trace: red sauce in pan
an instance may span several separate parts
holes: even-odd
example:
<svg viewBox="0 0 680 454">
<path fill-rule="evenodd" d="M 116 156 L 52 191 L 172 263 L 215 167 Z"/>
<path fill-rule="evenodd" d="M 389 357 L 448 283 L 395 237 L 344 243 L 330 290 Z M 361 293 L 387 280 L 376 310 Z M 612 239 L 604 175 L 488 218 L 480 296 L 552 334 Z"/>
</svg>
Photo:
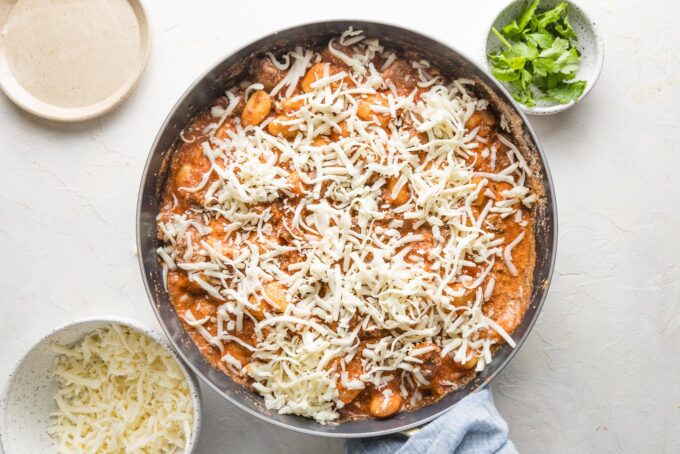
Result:
<svg viewBox="0 0 680 454">
<path fill-rule="evenodd" d="M 196 229 L 190 229 L 190 235 L 198 243 L 201 239 L 209 243 L 225 245 L 222 253 L 237 255 L 240 248 L 232 244 L 233 232 L 224 230 L 232 223 L 218 216 L 207 216 L 202 208 L 208 186 L 219 177 L 212 174 L 203 189 L 191 193 L 183 189 L 199 186 L 212 165 L 203 148 L 212 138 L 225 139 L 240 125 L 268 123 L 267 132 L 293 141 L 296 133 L 271 118 L 284 118 L 302 102 L 290 99 L 304 93 L 310 82 L 323 77 L 324 64 L 330 64 L 329 74 L 352 70 L 344 62 L 326 50 L 321 52 L 317 65 L 311 66 L 289 98 L 280 93 L 273 100 L 268 94 L 286 75 L 267 58 L 258 59 L 252 66 L 249 80 L 262 84 L 261 89 L 247 92 L 249 100 L 260 100 L 247 105 L 245 88 L 236 88 L 231 92 L 241 99 L 232 114 L 214 131 L 209 127 L 217 122 L 211 109 L 198 116 L 183 132 L 183 137 L 191 142 L 179 145 L 169 160 L 169 177 L 164 192 L 164 203 L 158 222 L 165 222 L 173 215 L 182 215 L 210 227 L 211 233 L 200 235 Z M 435 402 L 473 378 L 478 361 L 476 356 L 462 363 L 455 361 L 453 354 L 440 355 L 441 346 L 426 342 L 414 348 L 432 345 L 435 349 L 421 355 L 420 372 L 428 384 L 405 385 L 398 374 L 379 389 L 369 384 L 362 389 L 347 389 L 338 381 L 338 399 L 345 405 L 338 409 L 340 420 L 370 417 L 385 417 Z M 532 208 L 517 203 L 514 208 L 521 212 L 521 222 L 518 213 L 503 218 L 498 212 L 486 215 L 486 228 L 503 240 L 502 249 L 524 231 L 526 236 L 512 250 L 512 262 L 520 275 L 513 276 L 502 257 L 497 257 L 485 281 L 494 278 L 493 294 L 483 302 L 483 312 L 510 334 L 517 328 L 527 307 L 534 262 Z M 213 335 L 217 335 L 216 317 L 218 307 L 225 302 L 212 296 L 203 287 L 190 279 L 187 271 L 177 268 L 167 272 L 167 286 L 171 300 L 180 315 L 190 310 L 196 320 L 206 320 L 201 326 Z M 468 132 L 477 128 L 478 150 L 495 148 L 495 161 L 488 153 L 474 152 L 466 160 L 475 172 L 495 173 L 511 165 L 508 148 L 500 139 L 500 120 L 490 107 L 476 110 L 467 120 L 465 127 Z M 294 208 L 309 190 L 287 161 L 279 164 L 288 174 L 289 189 L 270 202 L 251 204 L 250 209 L 257 213 L 268 209 L 272 228 L 267 241 L 286 246 L 303 231 L 292 229 Z M 435 242 L 431 225 L 417 225 L 392 209 L 409 199 L 408 183 L 393 197 L 392 190 L 398 181 L 396 177 L 387 181 L 382 202 L 389 206 L 386 217 L 377 223 L 384 229 L 390 228 L 390 221 L 397 219 L 404 222 L 398 229 L 401 235 L 416 233 L 423 236 L 413 247 L 424 260 L 423 267 L 433 266 L 427 257 Z M 251 386 L 254 380 L 246 373 L 237 373 L 221 359 L 227 352 L 246 369 L 251 360 L 251 351 L 236 341 L 224 341 L 224 351 L 209 343 L 194 326 L 185 321 L 185 326 L 205 356 L 217 367 L 245 386 Z M 265 310 L 274 315 L 283 313 L 287 304 L 296 304 L 287 295 L 287 287 L 275 280 L 264 284 L 264 291 L 271 301 L 261 312 L 250 310 L 254 318 L 244 317 L 241 331 L 230 332 L 250 346 L 258 345 L 255 323 L 265 318 Z M 381 72 L 382 79 L 391 81 L 397 93 L 403 95 L 414 92 L 416 102 L 430 87 L 418 87 L 419 74 L 411 62 L 419 60 L 412 55 L 403 54 Z M 359 345 L 350 362 L 337 358 L 327 366 L 329 371 L 345 369 L 349 381 L 363 374 L 362 351 L 365 346 L 390 333 L 379 329 L 359 333 Z M 477 218 L 491 198 L 512 188 L 511 183 L 490 180 L 471 208 Z M 305 260 L 298 251 L 292 250 L 279 256 L 281 271 L 294 274 L 290 267 Z M 341 128 L 315 138 L 318 144 L 329 144 L 350 134 Z M 389 117 L 369 110 L 365 115 L 389 133 Z M 470 294 L 455 299 L 453 305 L 471 305 L 476 295 Z M 501 337 L 491 328 L 478 334 L 496 339 L 494 349 L 503 342 Z M 379 89 L 370 102 L 381 103 L 391 91 L 387 89 Z M 179 238 L 176 247 L 177 256 L 186 255 L 186 239 Z M 262 254 L 268 252 L 268 244 L 254 236 L 250 239 L 257 244 Z M 229 98 L 219 98 L 214 104 L 222 109 L 228 106 Z M 366 95 L 356 95 L 360 117 Z M 484 269 L 479 267 L 468 271 L 471 278 L 476 279 Z M 421 134 L 405 121 L 401 127 L 415 135 Z M 419 159 L 427 160 L 427 153 L 421 151 Z M 376 57 L 376 68 L 385 63 Z M 478 184 L 482 178 L 473 176 L 473 183 Z M 429 75 L 437 74 L 436 69 L 430 68 Z M 159 229 L 159 238 L 166 238 Z"/>
</svg>

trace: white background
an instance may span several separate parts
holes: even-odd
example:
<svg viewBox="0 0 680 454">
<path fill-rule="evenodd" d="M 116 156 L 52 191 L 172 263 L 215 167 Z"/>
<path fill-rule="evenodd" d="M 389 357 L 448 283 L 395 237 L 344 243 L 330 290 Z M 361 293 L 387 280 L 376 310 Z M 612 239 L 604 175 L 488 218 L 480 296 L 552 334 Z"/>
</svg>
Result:
<svg viewBox="0 0 680 454">
<path fill-rule="evenodd" d="M 581 104 L 555 117 L 530 119 L 543 142 L 555 183 L 559 210 L 559 244 L 556 274 L 543 312 L 527 343 L 493 386 L 499 410 L 509 423 L 511 437 L 521 452 L 680 452 L 680 113 L 680 3 L 668 1 L 583 0 L 585 8 L 599 23 L 606 45 L 604 72 L 597 86 Z M 111 314 L 126 316 L 158 326 L 145 294 L 135 254 L 135 205 L 139 181 L 148 150 L 163 119 L 184 89 L 205 69 L 234 50 L 274 30 L 304 22 L 335 18 L 363 18 L 395 23 L 423 31 L 479 59 L 488 27 L 504 1 L 419 0 L 404 2 L 243 1 L 146 1 L 153 37 L 151 60 L 136 93 L 120 108 L 101 120 L 70 126 L 48 124 L 28 116 L 0 96 L 0 385 L 21 355 L 43 334 L 59 325 L 84 316 Z M 205 387 L 205 411 L 200 453 L 243 452 L 342 452 L 342 442 L 300 435 L 267 425 L 238 411 Z"/>
</svg>

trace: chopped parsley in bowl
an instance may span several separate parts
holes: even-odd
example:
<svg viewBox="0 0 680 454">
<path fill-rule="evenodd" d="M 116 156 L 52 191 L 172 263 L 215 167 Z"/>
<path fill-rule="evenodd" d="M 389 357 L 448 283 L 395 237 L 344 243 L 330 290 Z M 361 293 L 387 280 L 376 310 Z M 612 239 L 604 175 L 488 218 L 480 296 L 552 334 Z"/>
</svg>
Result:
<svg viewBox="0 0 680 454">
<path fill-rule="evenodd" d="M 569 107 L 586 94 L 597 79 L 602 66 L 603 48 L 595 24 L 586 17 L 582 10 L 569 1 L 533 0 L 529 2 L 513 2 L 496 19 L 487 39 L 486 58 L 491 74 L 508 88 L 513 97 L 527 113 L 542 114 L 556 113 Z"/>
</svg>

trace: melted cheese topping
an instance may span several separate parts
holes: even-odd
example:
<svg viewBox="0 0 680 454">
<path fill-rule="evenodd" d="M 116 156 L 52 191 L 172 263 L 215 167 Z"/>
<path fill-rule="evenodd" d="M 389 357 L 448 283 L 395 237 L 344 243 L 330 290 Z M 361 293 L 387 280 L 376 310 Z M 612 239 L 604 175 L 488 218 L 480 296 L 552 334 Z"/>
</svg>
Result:
<svg viewBox="0 0 680 454">
<path fill-rule="evenodd" d="M 179 191 L 203 191 L 201 210 L 158 218 L 163 245 L 158 251 L 166 272 L 179 268 L 219 303 L 212 332 L 203 326 L 209 319 L 198 320 L 190 310 L 181 315 L 211 344 L 223 353 L 222 360 L 231 370 L 248 376 L 270 410 L 312 417 L 321 422 L 335 420 L 344 403 L 339 399 L 338 382 L 348 389 L 361 389 L 370 383 L 379 390 L 397 375 L 406 383 L 427 384 L 417 356 L 427 352 L 413 346 L 430 341 L 461 364 L 477 356 L 476 370 L 482 371 L 492 359 L 493 338 L 484 334 L 493 329 L 512 346 L 514 340 L 482 311 L 482 303 L 492 297 L 495 282 L 486 278 L 496 260 L 504 260 L 515 275 L 511 253 L 521 236 L 503 250 L 505 239 L 496 236 L 487 219 L 492 213 L 505 218 L 536 200 L 524 183 L 531 172 L 518 149 L 505 137 L 511 166 L 495 170 L 497 149 L 491 148 L 495 173 L 477 172 L 466 161 L 485 140 L 464 126 L 474 112 L 488 105 L 468 91 L 471 80 L 459 79 L 447 84 L 441 76 L 431 76 L 428 62 L 414 62 L 421 91 L 403 94 L 373 66 L 376 55 L 385 60 L 381 70 L 393 64 L 396 57 L 377 42 L 352 29 L 328 44 L 329 51 L 349 68 L 331 75 L 328 64 L 307 93 L 299 94 L 298 85 L 312 63 L 320 61 L 319 54 L 299 47 L 271 63 L 288 73 L 269 93 L 299 107 L 287 114 L 284 124 L 294 132 L 292 139 L 268 133 L 271 117 L 258 125 L 244 127 L 237 117 L 222 139 L 213 136 L 202 148 L 211 165 L 198 186 Z M 286 228 L 294 240 L 283 246 L 272 237 L 272 202 L 293 192 L 292 176 L 303 184 L 298 204 L 284 206 L 292 221 Z M 506 182 L 513 188 L 500 194 L 488 194 L 489 201 L 477 217 L 471 206 L 490 180 Z M 272 281 L 285 287 L 287 300 L 282 313 L 264 289 Z M 385 92 L 383 102 L 373 100 L 371 121 L 358 117 L 359 99 Z M 386 203 L 384 192 L 390 179 L 398 180 L 389 193 L 395 198 L 402 188 L 408 188 L 409 199 L 395 208 Z M 252 351 L 251 362 L 246 365 L 225 350 L 227 343 L 236 341 Z M 251 346 L 238 338 L 246 318 L 254 321 L 257 343 Z M 225 122 L 237 96 L 228 92 L 229 107 L 214 112 L 213 132 Z M 360 354 L 363 373 L 350 379 L 344 366 Z M 210 240 L 210 219 L 224 222 L 223 240 Z M 384 331 L 384 335 L 360 349 L 359 332 Z M 303 258 L 282 270 L 280 259 L 291 250 Z M 426 253 L 418 243 L 426 239 L 418 228 L 430 229 L 434 241 Z M 453 305 L 452 299 L 472 293 L 469 305 Z M 340 135 L 335 142 L 314 140 L 332 133 Z M 414 229 L 406 234 L 398 228 L 410 221 Z M 469 276 L 483 269 L 477 280 Z M 394 218 L 384 227 L 388 213 Z M 381 117 L 390 121 L 381 128 Z"/>
<path fill-rule="evenodd" d="M 60 354 L 53 371 L 59 388 L 54 398 L 58 406 L 48 432 L 57 440 L 57 452 L 64 453 L 84 452 L 93 453 L 160 453 L 183 452 L 191 434 L 194 417 L 194 408 L 186 378 L 175 359 L 155 341 L 126 327 L 113 325 L 89 335 L 72 347 L 51 346 Z"/>
</svg>

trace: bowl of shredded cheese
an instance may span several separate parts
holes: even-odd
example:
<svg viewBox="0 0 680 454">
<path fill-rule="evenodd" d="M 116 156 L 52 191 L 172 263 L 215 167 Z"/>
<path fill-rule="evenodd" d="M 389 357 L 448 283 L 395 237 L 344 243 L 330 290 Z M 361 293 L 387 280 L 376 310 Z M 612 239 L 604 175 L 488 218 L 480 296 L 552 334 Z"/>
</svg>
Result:
<svg viewBox="0 0 680 454">
<path fill-rule="evenodd" d="M 195 451 L 200 427 L 200 397 L 198 383 L 161 336 L 136 322 L 111 317 L 80 320 L 55 330 L 41 340 L 24 356 L 8 379 L 0 406 L 0 441 L 5 454 L 36 452 L 159 453 L 189 453 Z"/>
</svg>

